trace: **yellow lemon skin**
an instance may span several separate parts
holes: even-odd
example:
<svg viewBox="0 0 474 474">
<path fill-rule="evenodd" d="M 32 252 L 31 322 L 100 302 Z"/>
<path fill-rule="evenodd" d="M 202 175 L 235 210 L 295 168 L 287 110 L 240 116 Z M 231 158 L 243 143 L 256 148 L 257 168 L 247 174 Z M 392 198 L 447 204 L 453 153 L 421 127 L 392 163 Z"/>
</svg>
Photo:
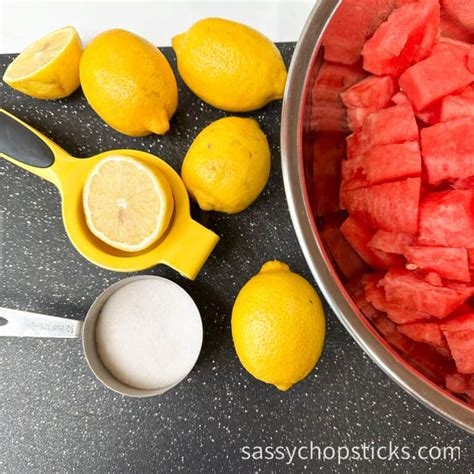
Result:
<svg viewBox="0 0 474 474">
<path fill-rule="evenodd" d="M 130 32 L 120 29 L 113 29 L 100 34 L 92 40 L 83 53 L 80 65 L 80 78 L 83 91 L 90 105 L 105 122 L 117 131 L 130 136 L 144 136 L 152 133 L 163 134 L 169 130 L 169 121 L 176 110 L 178 102 L 178 92 L 176 79 L 169 63 L 162 53 L 148 41 Z"/>
<path fill-rule="evenodd" d="M 179 73 L 188 87 L 203 101 L 217 108 L 232 112 L 246 112 L 256 110 L 275 100 L 283 98 L 287 74 L 286 68 L 280 52 L 270 40 L 252 28 L 236 22 L 217 18 L 209 18 L 197 22 L 186 32 L 173 38 L 172 45 L 177 57 Z"/>
<path fill-rule="evenodd" d="M 9 86 L 29 96 L 39 99 L 51 100 L 64 98 L 70 95 L 80 86 L 79 73 L 79 66 L 82 53 L 82 42 L 76 30 L 72 27 L 66 27 L 49 34 L 32 44 L 11 63 L 5 72 L 3 79 Z"/>
<path fill-rule="evenodd" d="M 256 200 L 266 185 L 270 173 L 271 157 L 267 138 L 255 120 L 247 118 L 227 117 L 212 123 L 199 133 L 189 149 L 183 162 L 182 169 L 182 178 L 189 192 L 203 210 L 212 210 L 231 214 L 241 212 Z"/>
<path fill-rule="evenodd" d="M 313 287 L 302 277 L 292 272 L 286 264 L 276 261 L 271 261 L 264 264 L 259 273 L 248 281 L 238 295 L 233 307 L 231 325 L 236 352 L 244 368 L 257 379 L 276 386 L 280 390 L 285 391 L 308 375 L 315 366 L 320 357 L 323 348 L 325 336 L 325 317 L 319 297 Z"/>
</svg>

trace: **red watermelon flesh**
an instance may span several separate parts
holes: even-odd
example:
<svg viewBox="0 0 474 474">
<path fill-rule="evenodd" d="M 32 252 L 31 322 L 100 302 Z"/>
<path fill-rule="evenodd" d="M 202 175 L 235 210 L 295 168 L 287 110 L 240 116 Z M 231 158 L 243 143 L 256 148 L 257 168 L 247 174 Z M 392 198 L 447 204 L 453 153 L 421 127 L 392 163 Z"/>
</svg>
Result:
<svg viewBox="0 0 474 474">
<path fill-rule="evenodd" d="M 381 77 L 375 76 L 371 76 L 352 86 L 341 94 L 342 101 L 347 108 L 366 108 L 371 107 L 379 110 L 388 106 L 392 97 L 398 88 L 396 80 L 388 76 Z"/>
<path fill-rule="evenodd" d="M 377 111 L 379 109 L 373 108 L 365 108 L 359 107 L 361 108 L 347 108 L 347 122 L 349 127 L 351 131 L 356 131 L 360 129 L 363 125 L 368 116 Z"/>
<path fill-rule="evenodd" d="M 349 213 L 374 229 L 380 229 L 393 232 L 402 232 L 410 234 L 416 234 L 418 230 L 418 212 L 421 182 L 420 178 L 408 178 L 407 180 L 381 184 L 343 192 L 341 198 Z"/>
<path fill-rule="evenodd" d="M 377 30 L 374 34 L 365 44 L 362 51 L 362 55 L 364 59 L 364 69 L 377 75 L 387 75 L 398 76 L 404 72 L 408 67 L 429 56 L 434 45 L 437 41 L 439 32 L 440 8 L 438 0 L 420 0 L 419 2 L 405 5 L 395 10 L 386 21 Z"/>
<path fill-rule="evenodd" d="M 423 159 L 430 185 L 436 185 L 445 180 L 465 179 L 474 176 L 474 115 L 466 118 L 462 118 L 439 124 L 421 130 L 421 140 Z"/>
<path fill-rule="evenodd" d="M 312 106 L 311 113 L 311 129 L 315 131 L 345 132 L 349 131 L 346 118 L 346 111 L 340 98 L 340 94 L 367 75 L 359 65 L 348 66 L 341 64 L 337 64 L 324 61 L 319 69 L 317 77 L 311 93 Z"/>
<path fill-rule="evenodd" d="M 409 104 L 411 105 L 409 100 L 405 93 L 401 91 L 396 92 L 394 95 L 391 99 L 392 102 L 397 105 L 402 105 Z"/>
<path fill-rule="evenodd" d="M 348 217 L 341 227 L 341 231 L 344 236 L 351 245 L 353 249 L 357 252 L 362 259 L 373 268 L 383 270 L 395 265 L 402 264 L 403 261 L 399 255 L 393 255 L 369 248 L 367 244 L 371 239 L 374 233 L 374 231 L 352 217 Z"/>
<path fill-rule="evenodd" d="M 438 323 L 413 323 L 399 326 L 398 329 L 402 334 L 404 334 L 414 341 L 425 343 L 438 348 L 445 350 L 447 355 L 449 354 L 449 349 L 445 338 Z"/>
<path fill-rule="evenodd" d="M 407 261 L 422 270 L 435 272 L 444 278 L 466 282 L 470 282 L 471 280 L 469 269 L 468 256 L 467 250 L 463 248 L 433 247 L 414 246 L 409 246 L 404 253 Z"/>
<path fill-rule="evenodd" d="M 446 388 L 451 391 L 455 393 L 462 394 L 471 394 L 470 396 L 474 399 L 474 376 L 457 373 L 453 373 L 446 376 Z"/>
<path fill-rule="evenodd" d="M 405 92 L 416 111 L 422 111 L 435 102 L 446 96 L 461 90 L 474 81 L 474 74 L 467 68 L 467 53 L 455 53 L 446 51 L 437 53 L 407 69 L 400 77 L 399 82 L 401 89 Z"/>
<path fill-rule="evenodd" d="M 342 234 L 340 229 L 341 223 L 340 216 L 336 215 L 325 219 L 321 234 L 330 254 L 341 272 L 347 279 L 352 280 L 367 272 L 367 267 L 365 263 L 353 249 Z"/>
<path fill-rule="evenodd" d="M 347 189 L 356 189 L 363 186 L 397 180 L 410 177 L 420 176 L 422 169 L 422 162 L 418 142 L 407 142 L 402 144 L 384 145 L 376 146 L 371 148 L 363 155 L 350 160 L 344 161 L 342 165 L 342 174 L 343 178 L 348 185 Z"/>
<path fill-rule="evenodd" d="M 438 246 L 468 248 L 472 247 L 474 240 L 474 217 L 472 209 L 472 201 L 473 195 L 471 190 L 452 190 L 436 193 L 430 193 L 423 198 L 420 205 L 419 239 L 418 240 L 419 244 L 429 246 Z"/>
<path fill-rule="evenodd" d="M 456 283 L 446 282 L 443 287 L 430 285 L 422 276 L 404 269 L 397 269 L 393 268 L 387 272 L 382 281 L 387 301 L 394 304 L 401 306 L 407 309 L 411 309 L 427 313 L 437 318 L 444 318 L 470 298 L 474 292 L 474 288 L 461 283 Z"/>
<path fill-rule="evenodd" d="M 409 246 L 415 243 L 415 237 L 409 234 L 394 232 L 389 232 L 382 230 L 378 230 L 369 242 L 369 247 L 389 253 L 399 254 L 403 255 Z"/>
<path fill-rule="evenodd" d="M 362 128 L 358 131 L 347 137 L 348 157 L 350 159 L 363 154 L 372 147 L 379 145 L 398 144 L 410 141 L 417 141 L 419 137 L 419 132 L 414 113 L 411 106 L 407 104 L 405 105 L 396 105 L 379 111 L 372 114 L 366 119 Z"/>
<path fill-rule="evenodd" d="M 347 64 L 354 64 L 359 60 L 361 50 L 365 42 L 374 32 L 377 28 L 388 16 L 393 8 L 393 0 L 365 0 L 362 2 L 359 0 L 344 0 L 335 14 L 328 27 L 323 37 L 324 55 L 326 60 Z"/>
<path fill-rule="evenodd" d="M 441 329 L 447 340 L 458 370 L 462 374 L 474 374 L 474 313 L 460 316 L 440 325 Z"/>
<path fill-rule="evenodd" d="M 440 0 L 443 13 L 443 18 L 449 19 L 452 23 L 457 22 L 460 30 L 465 32 L 464 36 L 465 40 L 470 42 L 474 41 L 474 5 L 472 0 Z"/>
<path fill-rule="evenodd" d="M 452 95 L 444 98 L 441 103 L 440 107 L 439 116 L 439 122 L 446 122 L 460 118 L 474 117 L 474 98 L 469 97 L 465 97 L 462 95 Z"/>
<path fill-rule="evenodd" d="M 316 137 L 312 145 L 312 182 L 310 199 L 313 209 L 317 216 L 325 216 L 339 211 L 339 194 L 338 190 L 341 178 L 341 163 L 345 155 L 345 140 L 343 135 L 337 134 L 324 133 Z"/>
<path fill-rule="evenodd" d="M 378 280 L 374 281 L 366 280 L 364 283 L 364 287 L 366 299 L 374 308 L 387 314 L 387 315 L 394 323 L 401 324 L 406 324 L 420 321 L 424 321 L 432 319 L 431 315 L 427 313 L 404 308 L 400 306 L 388 302 L 385 297 L 385 293 L 382 287 L 377 286 Z"/>
<path fill-rule="evenodd" d="M 441 37 L 438 42 L 433 48 L 432 55 L 435 55 L 441 53 L 449 53 L 453 55 L 460 55 L 462 56 L 469 53 L 471 49 L 471 45 L 469 42 L 459 41 L 454 39 Z"/>
</svg>

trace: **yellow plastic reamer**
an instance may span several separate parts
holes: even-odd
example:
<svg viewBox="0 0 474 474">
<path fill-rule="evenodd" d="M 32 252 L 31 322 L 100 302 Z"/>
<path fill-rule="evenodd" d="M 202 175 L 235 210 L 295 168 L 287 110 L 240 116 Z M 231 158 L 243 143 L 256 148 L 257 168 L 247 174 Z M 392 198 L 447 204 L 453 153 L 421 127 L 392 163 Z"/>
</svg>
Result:
<svg viewBox="0 0 474 474">
<path fill-rule="evenodd" d="M 59 189 L 62 197 L 62 216 L 67 233 L 74 246 L 86 259 L 99 266 L 109 270 L 124 272 L 141 271 L 162 263 L 172 267 L 187 278 L 194 279 L 206 261 L 219 239 L 217 235 L 191 218 L 188 193 L 179 175 L 164 161 L 149 153 L 128 149 L 108 151 L 89 158 L 82 159 L 74 158 L 52 141 L 36 130 L 4 110 L 0 109 L 0 156 L 14 164 L 51 182 Z M 82 198 L 83 187 L 89 174 L 99 161 L 111 155 L 124 155 L 138 160 L 152 168 L 157 168 L 167 179 L 172 190 L 174 202 L 174 214 L 166 232 L 159 240 L 146 249 L 135 253 L 125 252 L 109 246 L 94 236 L 87 226 L 83 209 Z"/>
</svg>

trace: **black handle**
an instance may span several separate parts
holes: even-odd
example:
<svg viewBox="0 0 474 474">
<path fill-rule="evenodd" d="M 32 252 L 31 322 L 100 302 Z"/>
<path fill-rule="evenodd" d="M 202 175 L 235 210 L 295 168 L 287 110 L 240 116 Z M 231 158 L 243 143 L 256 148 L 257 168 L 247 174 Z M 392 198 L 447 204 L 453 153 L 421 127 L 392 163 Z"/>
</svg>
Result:
<svg viewBox="0 0 474 474">
<path fill-rule="evenodd" d="M 53 152 L 43 140 L 20 122 L 11 117 L 2 111 L 0 111 L 0 152 L 11 158 L 28 165 L 40 168 L 47 168 L 53 165 L 55 160 Z"/>
</svg>

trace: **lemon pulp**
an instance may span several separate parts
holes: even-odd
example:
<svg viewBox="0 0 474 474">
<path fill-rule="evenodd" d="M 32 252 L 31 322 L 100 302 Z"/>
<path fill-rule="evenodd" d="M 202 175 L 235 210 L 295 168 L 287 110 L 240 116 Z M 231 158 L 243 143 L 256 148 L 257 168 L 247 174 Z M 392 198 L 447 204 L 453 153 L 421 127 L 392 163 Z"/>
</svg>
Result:
<svg viewBox="0 0 474 474">
<path fill-rule="evenodd" d="M 87 224 L 92 233 L 102 241 L 115 248 L 130 252 L 140 251 L 148 247 L 162 236 L 167 229 L 173 212 L 173 199 L 171 189 L 165 177 L 157 170 L 151 168 L 132 158 L 124 156 L 110 156 L 100 161 L 88 176 L 83 193 L 83 204 Z"/>
</svg>

